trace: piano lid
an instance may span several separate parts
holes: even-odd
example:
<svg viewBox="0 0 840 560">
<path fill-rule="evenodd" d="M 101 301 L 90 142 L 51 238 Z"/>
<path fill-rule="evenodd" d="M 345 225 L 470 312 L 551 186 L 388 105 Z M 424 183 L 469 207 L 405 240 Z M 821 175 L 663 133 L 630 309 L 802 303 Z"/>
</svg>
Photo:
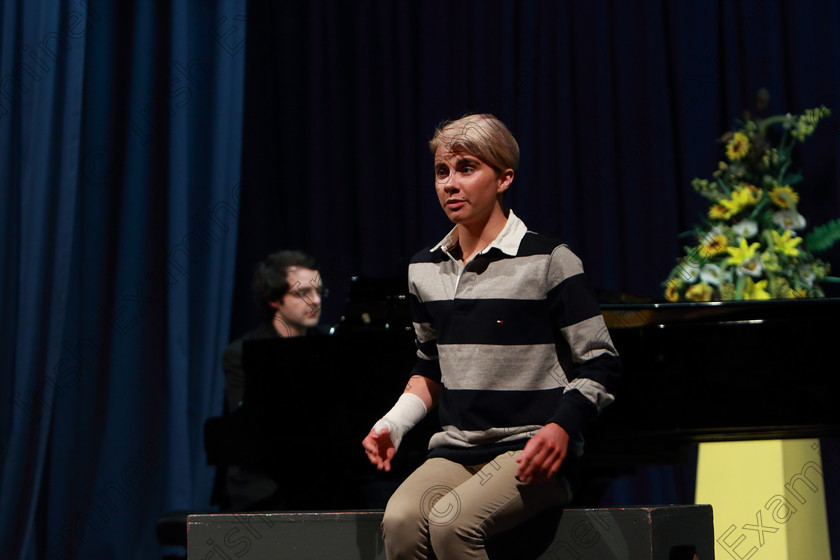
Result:
<svg viewBox="0 0 840 560">
<path fill-rule="evenodd" d="M 669 325 L 735 322 L 749 323 L 764 322 L 793 322 L 810 318 L 822 318 L 840 312 L 840 298 L 812 298 L 804 299 L 749 301 L 684 302 L 680 303 L 653 302 L 641 303 L 601 303 L 601 309 L 609 329 L 630 328 L 648 326 L 663 327 Z"/>
</svg>

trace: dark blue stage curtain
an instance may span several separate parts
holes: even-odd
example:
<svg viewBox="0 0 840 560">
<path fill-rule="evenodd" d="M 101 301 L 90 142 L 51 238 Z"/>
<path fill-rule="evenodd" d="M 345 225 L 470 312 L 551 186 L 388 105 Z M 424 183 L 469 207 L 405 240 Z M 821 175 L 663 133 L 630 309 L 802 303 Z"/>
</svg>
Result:
<svg viewBox="0 0 840 560">
<path fill-rule="evenodd" d="M 154 530 L 155 519 L 166 510 L 208 507 L 213 473 L 203 462 L 202 420 L 221 411 L 220 352 L 227 341 L 237 231 L 241 152 L 246 5 L 244 1 L 131 2 L 27 0 L 3 2 L 0 14 L 0 243 L 2 313 L 0 317 L 0 458 L 0 557 L 11 559 L 159 559 Z"/>
<path fill-rule="evenodd" d="M 795 155 L 804 177 L 800 210 L 816 226 L 840 215 L 840 6 L 835 0 L 793 2 L 778 0 L 495 1 L 336 2 L 317 0 L 299 3 L 249 2 L 242 215 L 232 329 L 241 334 L 257 319 L 248 297 L 248 282 L 254 262 L 280 245 L 306 248 L 322 260 L 331 292 L 340 295 L 350 276 L 399 275 L 412 253 L 439 240 L 450 227 L 434 197 L 432 161 L 425 143 L 439 121 L 475 111 L 495 113 L 510 126 L 522 146 L 522 163 L 505 200 L 533 230 L 563 238 L 580 256 L 594 285 L 602 289 L 661 299 L 661 284 L 681 252 L 680 233 L 690 230 L 707 208 L 705 200 L 691 190 L 691 178 L 711 176 L 723 151 L 717 140 L 765 86 L 771 94 L 768 114 L 794 112 L 825 104 L 836 112 Z M 691 475 L 652 467 L 610 489 L 612 503 L 683 502 L 693 500 Z M 341 297 L 328 300 L 324 316 L 335 319 L 341 313 Z M 837 492 L 832 493 L 829 506 L 836 514 Z M 840 268 L 840 250 L 829 257 Z"/>
</svg>

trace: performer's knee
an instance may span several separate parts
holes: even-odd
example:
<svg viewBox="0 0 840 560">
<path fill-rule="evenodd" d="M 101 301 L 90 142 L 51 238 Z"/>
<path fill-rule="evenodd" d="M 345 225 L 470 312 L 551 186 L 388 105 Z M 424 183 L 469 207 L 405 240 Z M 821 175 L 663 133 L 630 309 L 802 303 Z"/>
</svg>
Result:
<svg viewBox="0 0 840 560">
<path fill-rule="evenodd" d="M 405 503 L 396 502 L 392 499 L 388 503 L 385 510 L 382 523 L 382 533 L 391 558 L 390 551 L 398 554 L 394 557 L 401 557 L 397 552 L 403 549 L 407 550 L 416 548 L 419 542 L 428 540 L 428 533 L 419 507 L 408 507 Z"/>
<path fill-rule="evenodd" d="M 432 547 L 440 560 L 451 558 L 463 558 L 466 550 L 476 550 L 484 547 L 485 533 L 477 526 L 473 526 L 469 521 L 470 517 L 461 509 L 463 505 L 455 493 L 451 493 L 442 497 L 432 508 L 429 514 L 429 536 Z"/>
</svg>

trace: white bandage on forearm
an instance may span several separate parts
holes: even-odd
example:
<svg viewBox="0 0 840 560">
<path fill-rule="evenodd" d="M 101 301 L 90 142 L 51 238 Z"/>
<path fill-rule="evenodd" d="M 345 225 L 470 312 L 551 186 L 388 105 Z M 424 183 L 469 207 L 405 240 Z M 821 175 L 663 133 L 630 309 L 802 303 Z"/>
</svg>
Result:
<svg viewBox="0 0 840 560">
<path fill-rule="evenodd" d="M 387 428 L 392 442 L 397 450 L 403 436 L 413 427 L 423 419 L 427 413 L 427 407 L 420 397 L 411 393 L 403 393 L 399 398 L 391 410 L 374 425 L 373 429 L 378 436 L 383 428 Z"/>
</svg>

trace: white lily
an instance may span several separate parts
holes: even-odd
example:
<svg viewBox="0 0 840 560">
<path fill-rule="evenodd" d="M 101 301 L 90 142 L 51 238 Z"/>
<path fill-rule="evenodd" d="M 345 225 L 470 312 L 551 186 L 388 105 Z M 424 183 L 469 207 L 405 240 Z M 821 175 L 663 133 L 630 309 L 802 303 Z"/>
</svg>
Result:
<svg viewBox="0 0 840 560">
<path fill-rule="evenodd" d="M 745 219 L 732 226 L 733 231 L 738 235 L 744 238 L 749 239 L 756 235 L 758 231 L 758 224 L 756 221 L 749 219 Z"/>
<path fill-rule="evenodd" d="M 757 277 L 761 275 L 763 271 L 763 265 L 759 255 L 755 255 L 754 257 L 737 266 L 736 271 L 740 277 L 745 274 L 753 277 Z"/>
<path fill-rule="evenodd" d="M 804 229 L 806 225 L 806 221 L 804 216 L 794 210 L 787 209 L 775 212 L 772 217 L 772 221 L 784 229 L 794 231 Z"/>
<path fill-rule="evenodd" d="M 680 274 L 681 278 L 685 284 L 693 284 L 698 280 L 699 276 L 699 268 L 697 264 L 693 261 L 685 261 L 680 266 Z"/>
<path fill-rule="evenodd" d="M 717 265 L 708 263 L 700 270 L 700 279 L 710 285 L 719 286 L 725 279 L 723 269 Z"/>
</svg>

